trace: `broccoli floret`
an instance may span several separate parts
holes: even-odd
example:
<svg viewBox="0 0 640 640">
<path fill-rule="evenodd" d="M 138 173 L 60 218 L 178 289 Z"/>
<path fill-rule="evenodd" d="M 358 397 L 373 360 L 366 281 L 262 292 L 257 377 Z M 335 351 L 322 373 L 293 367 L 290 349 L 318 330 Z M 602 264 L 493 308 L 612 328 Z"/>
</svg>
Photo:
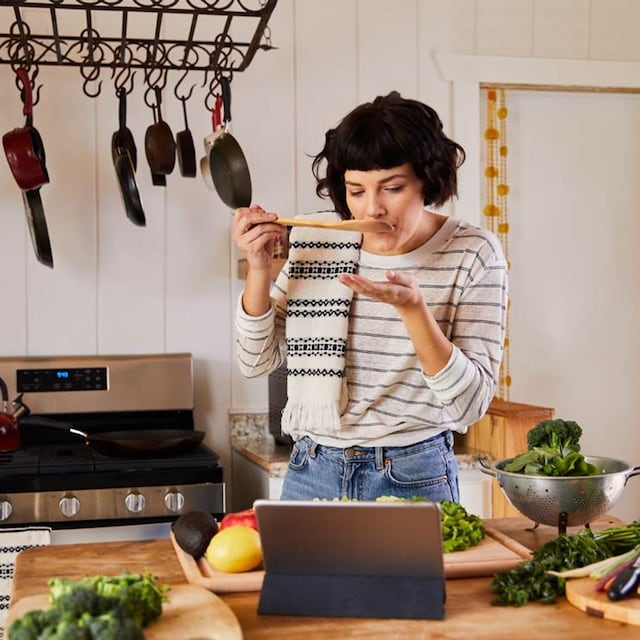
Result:
<svg viewBox="0 0 640 640">
<path fill-rule="evenodd" d="M 528 449 L 543 448 L 558 451 L 560 455 L 565 455 L 572 451 L 577 452 L 581 451 L 579 442 L 582 435 L 582 428 L 574 421 L 566 421 L 562 419 L 549 419 L 539 423 L 528 432 L 527 437 L 527 441 Z"/>
<path fill-rule="evenodd" d="M 67 613 L 74 618 L 78 618 L 87 613 L 92 616 L 97 616 L 111 609 L 115 604 L 114 600 L 100 595 L 93 590 L 80 583 L 71 583 L 60 590 L 60 594 L 55 596 L 51 592 L 50 599 L 52 604 L 63 613 Z"/>
<path fill-rule="evenodd" d="M 54 578 L 49 581 L 49 600 L 52 607 L 45 611 L 40 610 L 29 612 L 12 624 L 8 633 L 8 640 L 145 640 L 141 628 L 161 615 L 163 602 L 167 600 L 168 585 L 157 585 L 151 574 L 141 575 L 127 573 L 115 577 L 97 576 L 74 580 L 63 578 Z"/>
<path fill-rule="evenodd" d="M 87 599 L 88 607 L 97 606 L 98 609 L 87 608 L 82 610 L 87 612 L 103 613 L 115 606 L 119 606 L 132 618 L 140 629 L 161 615 L 163 602 L 167 600 L 166 594 L 167 586 L 163 585 L 157 585 L 152 575 L 133 574 L 126 572 L 117 576 L 94 576 L 75 581 L 64 579 L 53 579 L 49 581 L 50 589 L 50 602 L 55 605 L 63 601 L 66 594 L 73 593 L 74 589 L 81 587 L 96 595 L 98 600 Z"/>
<path fill-rule="evenodd" d="M 46 626 L 39 637 L 39 640 L 92 640 L 87 629 L 80 620 L 66 613 L 57 624 Z"/>
<path fill-rule="evenodd" d="M 8 629 L 8 640 L 38 640 L 40 634 L 46 625 L 46 612 L 42 610 L 33 610 L 13 622 Z"/>
<path fill-rule="evenodd" d="M 504 465 L 504 470 L 508 472 L 547 476 L 573 476 L 596 475 L 599 471 L 596 466 L 588 462 L 580 452 L 580 439 L 582 435 L 582 428 L 574 421 L 566 421 L 561 419 L 543 420 L 528 431 L 527 438 L 528 450 L 514 457 Z"/>
<path fill-rule="evenodd" d="M 119 606 L 110 611 L 99 616 L 84 621 L 91 635 L 91 640 L 144 640 L 144 635 L 133 619 L 126 614 Z"/>
<path fill-rule="evenodd" d="M 157 585 L 152 575 L 147 575 L 125 573 L 119 576 L 112 577 L 100 576 L 95 584 L 96 592 L 103 596 L 115 599 L 127 614 L 132 617 L 139 627 L 143 627 L 161 615 L 163 602 L 167 600 L 166 593 L 167 587 Z"/>
</svg>

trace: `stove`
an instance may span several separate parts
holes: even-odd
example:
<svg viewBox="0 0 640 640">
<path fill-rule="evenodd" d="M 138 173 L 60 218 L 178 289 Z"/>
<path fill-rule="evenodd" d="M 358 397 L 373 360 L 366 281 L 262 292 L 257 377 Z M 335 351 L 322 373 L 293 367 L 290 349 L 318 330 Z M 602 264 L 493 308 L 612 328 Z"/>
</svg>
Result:
<svg viewBox="0 0 640 640">
<path fill-rule="evenodd" d="M 188 434 L 197 430 L 194 424 L 194 388 L 192 355 L 184 353 L 170 354 L 0 358 L 0 376 L 7 385 L 9 396 L 17 405 L 24 403 L 29 423 L 36 417 L 71 425 L 89 435 L 87 439 L 75 433 L 45 425 L 24 425 L 19 418 L 21 446 L 17 451 L 0 452 L 0 528 L 43 525 L 53 529 L 106 527 L 173 522 L 180 514 L 190 510 L 205 510 L 221 518 L 225 511 L 225 490 L 223 470 L 214 451 L 202 443 L 192 445 L 187 450 L 154 454 L 152 449 L 116 457 L 99 452 L 91 446 L 91 436 L 109 432 L 135 431 L 154 436 L 168 429 Z"/>
</svg>

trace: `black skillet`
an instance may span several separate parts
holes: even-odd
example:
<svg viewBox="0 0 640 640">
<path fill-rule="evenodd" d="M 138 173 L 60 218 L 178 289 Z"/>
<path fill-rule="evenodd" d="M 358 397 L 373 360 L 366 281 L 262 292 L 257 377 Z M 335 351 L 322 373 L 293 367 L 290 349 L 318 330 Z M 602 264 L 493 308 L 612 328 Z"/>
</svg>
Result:
<svg viewBox="0 0 640 640">
<path fill-rule="evenodd" d="M 48 267 L 53 268 L 53 259 L 47 224 L 40 194 L 40 188 L 22 191 L 25 213 L 32 244 L 36 258 L 40 263 Z"/>
<path fill-rule="evenodd" d="M 180 98 L 182 105 L 184 119 L 185 129 L 176 134 L 177 154 L 177 158 L 180 172 L 183 177 L 195 178 L 197 173 L 196 168 L 196 158 L 195 147 L 193 137 L 188 124 L 186 105 L 187 98 Z"/>
<path fill-rule="evenodd" d="M 219 196 L 226 205 L 234 209 L 240 207 L 248 207 L 251 203 L 252 193 L 251 180 L 248 165 L 242 149 L 237 141 L 228 131 L 231 120 L 231 102 L 230 83 L 228 78 L 222 78 L 221 83 L 223 110 L 224 131 L 215 140 L 209 151 L 209 162 L 212 180 Z"/>
<path fill-rule="evenodd" d="M 115 431 L 90 434 L 70 423 L 33 415 L 19 418 L 18 422 L 20 429 L 32 427 L 50 427 L 66 431 L 83 438 L 88 446 L 105 455 L 112 457 L 130 457 L 141 458 L 171 454 L 183 453 L 192 449 L 202 442 L 205 434 L 201 431 L 186 429 L 159 429 Z"/>
<path fill-rule="evenodd" d="M 118 93 L 119 101 L 119 129 L 112 135 L 111 148 L 113 161 L 124 207 L 129 220 L 138 226 L 146 226 L 146 220 L 135 174 L 135 169 L 137 161 L 137 156 L 135 144 L 132 134 L 126 125 L 126 92 L 121 88 Z"/>
<path fill-rule="evenodd" d="M 112 157 L 115 164 L 117 147 L 124 147 L 129 153 L 130 159 L 135 170 L 137 170 L 137 148 L 134 137 L 131 131 L 127 126 L 126 121 L 127 93 L 122 87 L 117 92 L 119 103 L 119 128 L 113 133 L 111 143 Z"/>
</svg>

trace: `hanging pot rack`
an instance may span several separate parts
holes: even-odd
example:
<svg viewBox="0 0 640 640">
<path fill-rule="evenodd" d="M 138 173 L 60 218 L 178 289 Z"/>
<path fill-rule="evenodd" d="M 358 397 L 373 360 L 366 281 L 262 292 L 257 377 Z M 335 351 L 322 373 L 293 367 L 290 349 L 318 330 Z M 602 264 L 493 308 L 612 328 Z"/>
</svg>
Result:
<svg viewBox="0 0 640 640">
<path fill-rule="evenodd" d="M 78 67 L 83 78 L 83 93 L 91 98 L 100 94 L 105 76 L 113 83 L 117 92 L 133 90 L 136 72 L 141 71 L 147 90 L 166 87 L 170 71 L 179 73 L 178 86 L 190 73 L 204 74 L 203 88 L 208 85 L 206 104 L 219 89 L 221 77 L 231 79 L 234 73 L 244 71 L 252 61 L 257 51 L 273 49 L 268 22 L 278 0 L 65 0 L 33 1 L 0 1 L 0 64 L 10 64 L 14 70 L 27 68 L 33 89 L 34 105 L 38 102 L 41 87 L 36 81 L 41 66 L 63 66 Z M 189 28 L 181 37 L 165 37 L 163 27 L 175 15 Z M 142 15 L 152 16 L 153 34 L 136 35 L 131 28 L 132 21 Z M 84 13 L 84 20 L 76 20 L 73 34 L 65 30 L 70 12 Z M 39 28 L 46 21 L 49 27 L 34 31 L 28 23 L 26 13 L 33 14 L 37 11 Z M 102 34 L 97 28 L 101 21 L 110 28 L 108 32 L 101 26 Z M 114 20 L 101 20 L 108 14 L 116 17 L 114 30 Z M 81 22 L 84 27 L 79 33 L 77 24 Z M 13 21 L 6 19 L 12 10 Z M 45 21 L 40 17 L 48 14 Z"/>
</svg>

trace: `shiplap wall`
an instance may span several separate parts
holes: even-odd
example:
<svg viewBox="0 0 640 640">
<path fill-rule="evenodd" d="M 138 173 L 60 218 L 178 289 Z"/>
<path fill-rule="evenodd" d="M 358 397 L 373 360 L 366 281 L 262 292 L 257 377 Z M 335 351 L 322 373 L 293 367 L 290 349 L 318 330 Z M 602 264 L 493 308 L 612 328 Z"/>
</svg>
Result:
<svg viewBox="0 0 640 640">
<path fill-rule="evenodd" d="M 52 183 L 41 189 L 53 245 L 55 268 L 50 271 L 35 261 L 25 226 L 21 198 L 5 162 L 0 162 L 0 268 L 4 311 L 0 316 L 0 354 L 127 353 L 190 351 L 195 355 L 198 423 L 208 431 L 208 441 L 228 462 L 228 411 L 265 411 L 267 382 L 241 380 L 233 361 L 232 314 L 242 283 L 235 278 L 236 253 L 229 238 L 230 212 L 202 182 L 169 175 L 167 189 L 152 186 L 142 153 L 138 177 L 147 216 L 147 228 L 133 227 L 122 211 L 110 156 L 110 138 L 117 125 L 117 100 L 107 82 L 99 98 L 89 99 L 82 92 L 78 69 L 42 68 L 43 95 L 35 109 L 35 123 L 44 140 Z M 581 59 L 640 60 L 640 44 L 635 26 L 640 18 L 640 2 L 629 0 L 280 0 L 270 24 L 275 51 L 259 52 L 250 68 L 233 79 L 233 132 L 242 144 L 251 167 L 255 201 L 284 215 L 317 208 L 308 158 L 321 147 L 325 130 L 356 104 L 393 89 L 429 102 L 440 114 L 447 128 L 451 120 L 450 87 L 439 74 L 433 52 Z M 9 68 L 0 68 L 0 126 L 6 131 L 22 123 L 21 107 Z M 145 130 L 153 119 L 138 87 L 129 99 L 129 125 L 142 152 Z M 211 127 L 199 87 L 187 108 L 197 145 Z M 168 92 L 164 99 L 164 116 L 175 132 L 183 127 L 180 103 Z M 29 21 L 47 18 L 25 11 Z"/>
</svg>

